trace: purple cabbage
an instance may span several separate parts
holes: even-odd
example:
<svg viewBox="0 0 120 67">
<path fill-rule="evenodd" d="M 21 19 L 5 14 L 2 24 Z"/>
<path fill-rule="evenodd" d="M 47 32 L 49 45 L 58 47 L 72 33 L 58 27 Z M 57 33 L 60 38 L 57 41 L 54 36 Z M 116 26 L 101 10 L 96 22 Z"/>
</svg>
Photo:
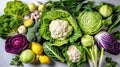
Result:
<svg viewBox="0 0 120 67">
<path fill-rule="evenodd" d="M 6 52 L 16 54 L 20 54 L 21 52 L 22 51 L 26 49 L 29 43 L 25 35 L 19 34 L 17 35 L 16 35 L 7 39 L 5 43 L 5 48 Z"/>
<path fill-rule="evenodd" d="M 112 54 L 117 55 L 120 53 L 120 44 L 114 36 L 107 32 L 103 31 L 99 32 L 99 33 L 95 35 L 95 39 L 97 44 L 99 48 L 103 47 L 105 50 L 106 51 Z"/>
</svg>

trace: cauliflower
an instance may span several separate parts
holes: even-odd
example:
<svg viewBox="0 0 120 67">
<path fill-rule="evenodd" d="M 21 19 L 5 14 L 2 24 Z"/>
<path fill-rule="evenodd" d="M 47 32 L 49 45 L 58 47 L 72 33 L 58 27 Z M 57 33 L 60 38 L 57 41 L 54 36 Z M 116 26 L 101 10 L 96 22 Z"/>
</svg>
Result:
<svg viewBox="0 0 120 67">
<path fill-rule="evenodd" d="M 18 31 L 19 34 L 25 34 L 27 30 L 25 26 L 24 25 L 20 25 L 22 26 L 19 26 Z"/>
<path fill-rule="evenodd" d="M 67 21 L 63 20 L 58 19 L 51 21 L 51 22 L 49 26 L 49 30 L 51 34 L 51 37 L 55 39 L 62 40 L 63 40 L 68 37 L 68 36 L 72 34 L 73 27 L 72 29 L 72 27 Z"/>
<path fill-rule="evenodd" d="M 81 56 L 81 52 L 80 52 L 78 48 L 77 50 L 77 47 L 73 45 L 69 46 L 69 47 L 67 51 L 68 57 L 69 55 L 69 60 L 73 62 L 78 62 L 80 60 Z"/>
</svg>

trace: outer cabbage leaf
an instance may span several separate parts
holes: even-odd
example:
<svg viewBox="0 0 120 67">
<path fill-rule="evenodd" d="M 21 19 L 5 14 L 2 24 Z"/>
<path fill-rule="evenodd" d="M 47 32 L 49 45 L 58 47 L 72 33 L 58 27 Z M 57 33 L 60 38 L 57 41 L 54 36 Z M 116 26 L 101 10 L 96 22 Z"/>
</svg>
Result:
<svg viewBox="0 0 120 67">
<path fill-rule="evenodd" d="M 65 57 L 65 61 L 66 61 L 69 67 L 83 67 L 83 65 L 86 61 L 86 50 L 83 48 L 84 47 L 79 44 L 75 43 L 72 44 L 69 45 L 69 46 L 65 46 L 65 47 L 62 52 L 63 52 L 63 56 Z M 74 62 L 73 64 L 73 62 L 69 60 L 69 55 L 68 57 L 67 51 L 69 47 L 71 45 L 73 45 L 77 47 L 77 50 L 78 48 L 81 53 L 81 57 L 79 61 L 78 62 Z"/>
<path fill-rule="evenodd" d="M 57 9 L 59 10 L 55 10 L 43 12 L 41 19 L 41 24 L 40 28 L 41 26 L 40 31 L 42 32 L 40 32 L 43 38 L 47 40 L 51 40 L 49 41 L 53 44 L 51 45 L 60 46 L 69 42 L 73 43 L 75 41 L 80 37 L 81 37 L 82 34 L 81 33 L 79 26 L 78 27 L 76 20 L 70 15 L 71 14 L 66 11 L 62 10 Z M 73 31 L 71 35 L 67 38 L 64 40 L 57 40 L 52 38 L 49 30 L 49 25 L 52 20 L 54 20 L 57 19 L 67 20 L 72 27 L 73 27 Z"/>
<path fill-rule="evenodd" d="M 98 32 L 101 28 L 102 24 L 102 17 L 98 12 L 92 11 L 84 11 L 80 13 L 78 17 L 78 19 L 79 25 L 82 30 L 85 34 L 94 34 Z"/>
<path fill-rule="evenodd" d="M 45 54 L 46 54 L 53 59 L 59 61 L 64 62 L 65 61 L 63 56 L 61 52 L 58 48 L 54 46 L 50 46 L 50 43 L 49 42 L 45 42 L 43 43 L 43 47 Z"/>
</svg>

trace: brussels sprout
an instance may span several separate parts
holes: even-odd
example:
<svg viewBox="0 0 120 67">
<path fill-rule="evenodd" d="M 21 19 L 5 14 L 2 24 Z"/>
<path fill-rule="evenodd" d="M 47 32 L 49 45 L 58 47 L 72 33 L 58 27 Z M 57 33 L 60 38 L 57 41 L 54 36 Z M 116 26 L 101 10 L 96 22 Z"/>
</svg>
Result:
<svg viewBox="0 0 120 67">
<path fill-rule="evenodd" d="M 100 7 L 99 12 L 103 17 L 109 17 L 112 13 L 112 7 L 109 5 L 104 5 Z"/>
<path fill-rule="evenodd" d="M 44 11 L 46 7 L 44 4 L 41 4 L 38 8 L 39 11 Z"/>
<path fill-rule="evenodd" d="M 94 44 L 94 41 L 93 36 L 87 35 L 83 35 L 81 39 L 81 41 L 82 45 L 88 47 Z"/>
<path fill-rule="evenodd" d="M 29 9 L 31 12 L 35 10 L 37 6 L 33 3 L 29 3 L 31 4 L 28 4 Z"/>
</svg>

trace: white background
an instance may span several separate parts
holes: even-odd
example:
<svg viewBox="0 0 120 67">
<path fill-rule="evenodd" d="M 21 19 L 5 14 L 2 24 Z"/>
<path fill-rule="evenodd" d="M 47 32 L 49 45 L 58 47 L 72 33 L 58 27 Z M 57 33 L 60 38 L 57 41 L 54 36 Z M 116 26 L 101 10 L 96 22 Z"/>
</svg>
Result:
<svg viewBox="0 0 120 67">
<path fill-rule="evenodd" d="M 0 67 L 16 67 L 14 66 L 9 65 L 9 64 L 11 60 L 15 55 L 7 53 L 6 53 L 4 48 L 5 46 L 4 42 L 6 41 L 0 38 Z M 45 65 L 37 64 L 39 65 L 31 64 L 25 64 L 24 67 L 69 67 L 64 63 L 63 63 L 52 61 L 53 62 L 49 65 Z M 116 67 L 120 67 L 120 55 L 114 56 L 116 55 L 112 55 L 108 53 L 105 53 L 105 57 L 106 56 L 114 58 L 112 59 L 118 62 L 118 66 Z M 3 10 L 7 1 L 11 1 L 9 0 L 0 0 L 0 15 L 4 14 L 3 13 Z M 103 1 L 114 4 L 119 4 L 120 6 L 120 0 L 95 0 L 97 3 L 101 1 Z M 28 3 L 32 2 L 37 3 L 37 1 L 44 2 L 48 1 L 46 0 L 21 0 L 24 2 L 28 4 Z M 104 65 L 104 60 L 103 63 Z"/>
</svg>

